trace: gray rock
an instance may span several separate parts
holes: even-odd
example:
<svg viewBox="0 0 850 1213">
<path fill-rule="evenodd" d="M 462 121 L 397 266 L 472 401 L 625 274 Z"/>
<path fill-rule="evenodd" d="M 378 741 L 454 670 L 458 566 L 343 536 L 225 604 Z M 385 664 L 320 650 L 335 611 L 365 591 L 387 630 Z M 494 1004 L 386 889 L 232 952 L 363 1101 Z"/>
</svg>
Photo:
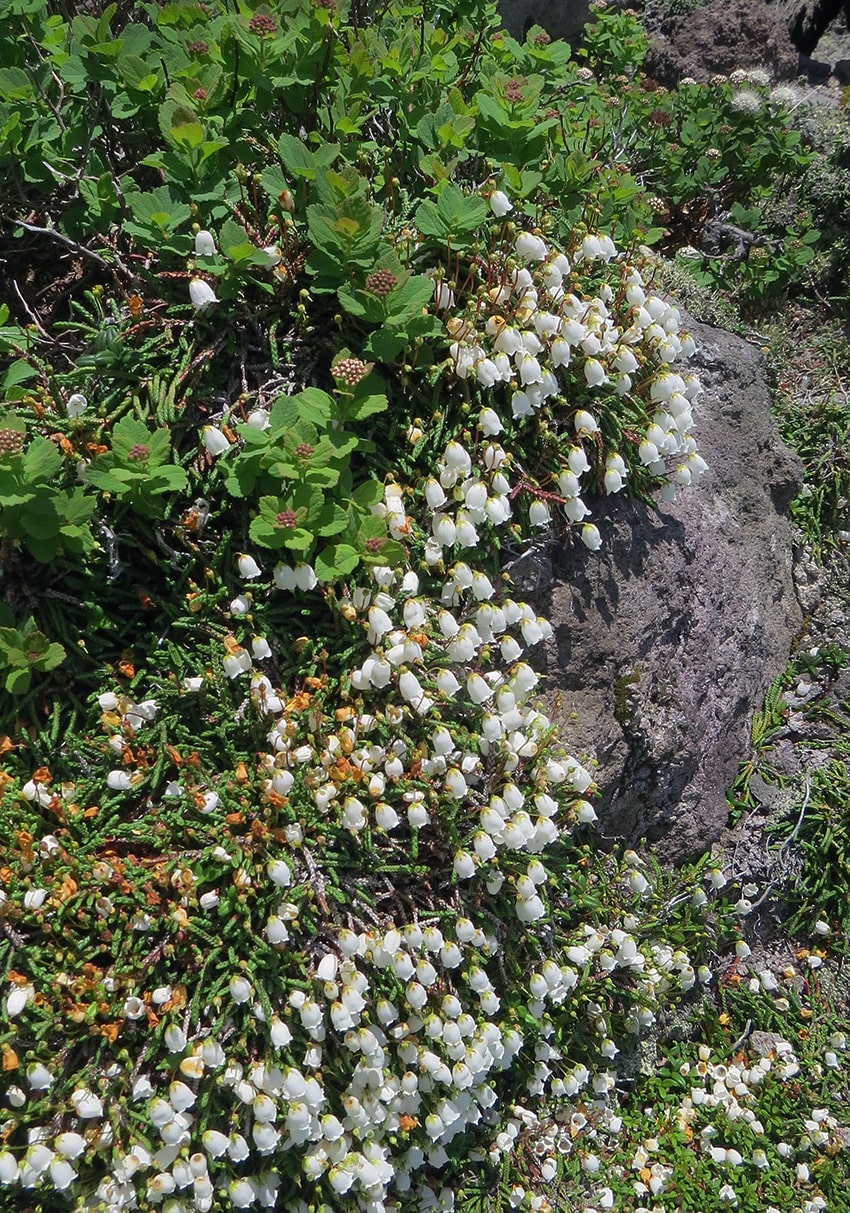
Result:
<svg viewBox="0 0 850 1213">
<path fill-rule="evenodd" d="M 523 42 L 528 29 L 538 24 L 554 39 L 562 39 L 574 41 L 579 38 L 590 15 L 590 0 L 499 0 L 498 7 L 504 25 L 512 36 Z"/>
<path fill-rule="evenodd" d="M 741 338 L 685 319 L 699 347 L 692 364 L 705 387 L 696 409 L 700 448 L 710 467 L 701 484 L 656 509 L 621 494 L 597 503 L 593 513 L 605 539 L 602 551 L 590 555 L 579 542 L 553 553 L 553 586 L 541 594 L 541 604 L 556 629 L 547 657 L 554 715 L 572 752 L 595 759 L 602 796 L 602 831 L 635 844 L 644 838 L 663 845 L 665 858 L 679 860 L 704 850 L 721 835 L 728 814 L 724 794 L 749 751 L 752 712 L 788 661 L 791 643 L 803 620 L 792 581 L 792 532 L 784 510 L 801 483 L 800 462 L 782 444 L 772 417 L 761 354 Z"/>
<path fill-rule="evenodd" d="M 785 22 L 795 46 L 802 54 L 811 55 L 828 27 L 842 15 L 848 28 L 850 28 L 850 3 L 846 0 L 768 0 Z"/>
<path fill-rule="evenodd" d="M 779 1033 L 757 1030 L 750 1034 L 749 1041 L 750 1052 L 754 1055 L 759 1057 L 768 1058 L 776 1055 L 777 1047 L 783 1040 Z"/>
</svg>

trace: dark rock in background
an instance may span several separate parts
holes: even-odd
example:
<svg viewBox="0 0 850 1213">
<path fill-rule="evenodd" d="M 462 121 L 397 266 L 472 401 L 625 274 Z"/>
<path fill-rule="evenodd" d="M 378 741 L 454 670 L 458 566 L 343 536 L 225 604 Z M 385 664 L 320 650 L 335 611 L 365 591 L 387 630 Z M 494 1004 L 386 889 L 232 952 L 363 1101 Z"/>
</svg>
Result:
<svg viewBox="0 0 850 1213">
<path fill-rule="evenodd" d="M 534 25 L 540 25 L 553 39 L 578 40 L 590 15 L 590 0 L 499 0 L 498 5 L 503 23 L 511 35 L 522 42 L 527 31 Z"/>
<path fill-rule="evenodd" d="M 804 55 L 810 56 L 817 46 L 821 38 L 833 21 L 843 15 L 846 27 L 850 29 L 850 0 L 772 0 L 768 0 L 785 22 L 795 46 Z"/>
<path fill-rule="evenodd" d="M 770 414 L 770 400 L 760 352 L 736 336 L 686 320 L 699 349 L 690 366 L 699 373 L 704 389 L 695 410 L 700 449 L 710 466 L 699 487 L 681 492 L 673 503 L 656 509 L 620 494 L 599 504 L 593 514 L 605 540 L 602 551 L 590 555 L 580 543 L 554 553 L 538 602 L 556 629 L 547 657 L 552 714 L 572 752 L 597 759 L 603 834 L 636 843 L 645 836 L 674 861 L 703 851 L 721 835 L 728 815 L 724 795 L 749 751 L 751 719 L 771 682 L 783 671 L 802 618 L 792 579 L 792 532 L 784 510 L 800 485 L 800 463 L 782 443 Z M 513 571 L 525 592 L 531 592 L 526 569 Z"/>
<path fill-rule="evenodd" d="M 847 67 L 830 67 L 846 58 L 850 40 L 850 0 L 696 0 L 691 6 L 680 0 L 632 0 L 654 42 L 645 65 L 646 72 L 670 88 L 686 76 L 707 83 L 714 74 L 727 75 L 737 68 L 766 68 L 774 81 L 791 80 L 802 72 L 815 80 L 828 77 L 832 69 L 841 82 L 847 77 Z M 575 44 L 580 41 L 587 22 L 592 18 L 590 0 L 497 0 L 504 27 L 521 42 L 532 25 L 539 25 L 553 38 L 563 38 Z M 628 8 L 628 0 L 608 0 L 610 8 Z M 810 59 L 816 48 L 823 62 Z"/>
<path fill-rule="evenodd" d="M 644 68 L 648 74 L 670 88 L 685 76 L 706 84 L 714 74 L 727 75 L 737 68 L 766 68 L 774 81 L 795 79 L 798 69 L 798 54 L 781 13 L 765 0 L 713 0 L 690 13 L 669 16 L 660 20 Z"/>
</svg>

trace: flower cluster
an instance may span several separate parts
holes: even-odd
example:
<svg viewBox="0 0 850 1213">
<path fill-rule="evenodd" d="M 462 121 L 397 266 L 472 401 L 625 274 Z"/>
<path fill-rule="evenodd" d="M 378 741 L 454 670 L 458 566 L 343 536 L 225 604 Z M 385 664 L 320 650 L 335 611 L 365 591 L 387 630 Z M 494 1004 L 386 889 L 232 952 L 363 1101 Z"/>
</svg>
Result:
<svg viewBox="0 0 850 1213">
<path fill-rule="evenodd" d="M 677 307 L 648 290 L 639 269 L 622 259 L 608 236 L 586 235 L 571 259 L 531 232 L 520 232 L 494 283 L 494 268 L 467 292 L 464 309 L 456 311 L 454 294 L 443 281 L 434 286 L 437 305 L 446 311 L 453 373 L 460 379 L 477 383 L 490 397 L 478 416 L 479 433 L 494 438 L 512 423 L 520 428 L 544 408 L 563 431 L 564 465 L 552 471 L 563 499 L 560 504 L 568 521 L 579 525 L 590 513 L 581 494 L 602 487 L 609 494 L 622 490 L 632 463 L 647 470 L 663 484 L 662 495 L 671 493 L 676 485 L 696 483 L 706 469 L 693 435 L 693 405 L 701 389 L 696 375 L 675 373 L 671 364 L 686 360 L 694 351 L 693 339 L 682 328 Z M 446 452 L 447 468 L 439 476 L 444 488 L 465 485 L 471 473 L 460 452 Z M 602 281 L 595 296 L 582 294 L 577 275 L 612 263 L 618 268 L 615 282 Z M 484 451 L 481 470 L 499 476 L 498 487 L 508 488 L 503 469 L 504 453 L 493 444 Z M 505 491 L 484 503 L 490 521 L 503 521 Z M 475 529 L 453 534 L 439 517 L 447 541 L 472 546 Z M 538 498 L 532 506 L 532 524 L 544 525 L 550 513 L 545 500 Z M 585 524 L 583 537 L 590 547 L 598 546 L 596 528 Z M 433 509 L 439 510 L 439 493 L 432 491 Z"/>
</svg>

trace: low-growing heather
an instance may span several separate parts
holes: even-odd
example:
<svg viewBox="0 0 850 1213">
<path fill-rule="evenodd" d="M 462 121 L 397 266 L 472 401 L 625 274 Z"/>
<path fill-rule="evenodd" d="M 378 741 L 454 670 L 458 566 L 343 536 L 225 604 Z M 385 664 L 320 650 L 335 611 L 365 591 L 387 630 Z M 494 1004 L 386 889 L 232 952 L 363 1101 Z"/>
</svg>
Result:
<svg viewBox="0 0 850 1213">
<path fill-rule="evenodd" d="M 792 173 L 802 152 L 783 119 L 761 126 L 731 88 L 652 95 L 631 72 L 606 85 L 597 65 L 624 71 L 641 40 L 630 17 L 602 14 L 581 66 L 538 29 L 521 45 L 500 30 L 490 4 L 390 6 L 368 20 L 356 4 L 284 2 L 258 8 L 170 3 L 58 13 L 41 0 L 20 0 L 0 32 L 0 161 L 12 283 L 0 319 L 5 365 L 0 419 L 1 755 L 0 1208 L 60 1210 L 429 1210 L 484 1203 L 593 1209 L 821 1209 L 841 1187 L 842 1034 L 805 1038 L 814 1083 L 802 1084 L 794 1016 L 812 1017 L 820 951 L 779 973 L 746 970 L 754 895 L 706 857 L 673 878 L 649 857 L 594 847 L 594 768 L 540 709 L 534 653 L 553 629 L 503 572 L 502 552 L 543 538 L 600 548 L 594 500 L 623 491 L 666 500 L 696 484 L 707 468 L 697 446 L 700 381 L 687 367 L 695 345 L 642 247 L 663 236 L 652 217 L 722 199 L 752 205 L 751 175 Z M 774 1035 L 753 1049 L 741 1016 L 763 1016 Z M 57 256 L 69 282 L 56 292 Z"/>
</svg>

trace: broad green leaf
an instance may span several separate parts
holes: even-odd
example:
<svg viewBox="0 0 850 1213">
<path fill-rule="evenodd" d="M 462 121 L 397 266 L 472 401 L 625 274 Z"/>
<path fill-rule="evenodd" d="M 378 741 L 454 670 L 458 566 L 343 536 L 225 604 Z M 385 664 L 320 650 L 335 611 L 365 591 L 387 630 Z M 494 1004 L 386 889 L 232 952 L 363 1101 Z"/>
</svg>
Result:
<svg viewBox="0 0 850 1213">
<path fill-rule="evenodd" d="M 6 674 L 5 681 L 5 687 L 7 692 L 11 694 L 20 695 L 25 694 L 29 689 L 31 682 L 31 674 L 29 668 L 16 668 L 11 670 Z"/>
<path fill-rule="evenodd" d="M 362 420 L 368 417 L 385 411 L 389 405 L 386 396 L 382 394 L 372 394 L 353 401 L 345 410 L 346 418 L 350 420 Z"/>
<path fill-rule="evenodd" d="M 338 135 L 345 136 L 359 135 L 361 131 L 364 119 L 354 120 L 347 116 L 343 116 L 336 119 L 334 123 L 334 133 Z"/>
<path fill-rule="evenodd" d="M 45 493 L 41 493 L 35 502 L 31 503 L 21 512 L 20 521 L 22 527 L 26 534 L 37 539 L 48 539 L 58 533 L 60 526 L 60 522 L 53 504 Z"/>
<path fill-rule="evenodd" d="M 282 192 L 289 188 L 289 183 L 281 168 L 276 165 L 270 165 L 263 170 L 260 178 L 262 186 L 273 202 L 277 203 Z"/>
<path fill-rule="evenodd" d="M 157 467 L 168 459 L 171 446 L 171 439 L 169 431 L 164 428 L 160 428 L 149 435 L 146 444 L 148 448 L 148 454 L 147 467 L 152 468 Z"/>
<path fill-rule="evenodd" d="M 0 469 L 0 507 L 6 511 L 3 521 L 4 526 L 8 531 L 15 522 L 15 511 L 19 506 L 33 498 L 36 489 L 22 484 L 18 476 L 9 469 Z M 19 456 L 15 457 L 19 464 L 23 462 Z"/>
<path fill-rule="evenodd" d="M 481 197 L 467 195 L 452 183 L 444 183 L 440 188 L 437 207 L 440 214 L 449 226 L 449 230 L 453 233 L 472 231 L 481 225 L 487 217 L 488 207 Z"/>
<path fill-rule="evenodd" d="M 238 459 L 232 466 L 227 468 L 225 474 L 225 486 L 228 493 L 232 496 L 239 498 L 248 497 L 253 491 L 260 473 L 259 466 L 259 456 L 250 460 L 243 458 Z"/>
<path fill-rule="evenodd" d="M 116 423 L 112 431 L 111 442 L 112 451 L 119 462 L 126 463 L 130 454 L 134 447 L 144 446 L 150 449 L 150 444 L 153 436 L 142 421 L 130 416 L 125 416 Z"/>
<path fill-rule="evenodd" d="M 200 163 L 202 164 L 213 155 L 220 150 L 230 145 L 230 140 L 226 138 L 219 138 L 215 139 L 205 139 L 200 148 Z M 208 165 L 204 170 L 202 176 L 206 176 Z"/>
<path fill-rule="evenodd" d="M 323 538 L 340 533 L 345 530 L 348 524 L 348 511 L 335 503 L 331 502 L 323 509 L 314 525 L 315 533 Z"/>
<path fill-rule="evenodd" d="M 146 193 L 129 192 L 125 196 L 132 218 L 124 227 L 134 235 L 152 236 L 158 240 L 172 233 L 181 225 L 191 219 L 191 210 L 188 204 L 176 201 L 167 186 L 161 186 L 154 190 Z"/>
<path fill-rule="evenodd" d="M 309 550 L 314 541 L 314 535 L 310 532 L 303 528 L 297 527 L 291 532 L 287 533 L 285 541 L 285 546 L 292 551 L 301 552 L 305 552 Z"/>
<path fill-rule="evenodd" d="M 27 545 L 28 550 L 33 557 L 41 563 L 47 564 L 54 560 L 60 548 L 60 540 L 58 535 L 43 539 L 37 539 L 33 536 L 28 540 Z"/>
<path fill-rule="evenodd" d="M 423 236 L 429 236 L 441 241 L 445 240 L 451 232 L 450 226 L 436 206 L 431 200 L 427 199 L 420 204 L 415 213 L 415 222 Z"/>
<path fill-rule="evenodd" d="M 315 179 L 317 167 L 315 156 L 300 139 L 285 132 L 278 137 L 278 152 L 283 163 L 290 174 L 308 179 Z"/>
<path fill-rule="evenodd" d="M 139 56 L 131 54 L 123 54 L 118 61 L 118 70 L 126 85 L 138 91 L 150 92 L 154 90 L 159 78 L 156 72 L 152 72 L 147 62 Z"/>
<path fill-rule="evenodd" d="M 319 465 L 328 460 L 343 460 L 358 447 L 359 441 L 356 436 L 340 430 L 330 430 L 320 441 L 311 459 L 314 464 Z"/>
<path fill-rule="evenodd" d="M 37 437 L 30 443 L 23 460 L 23 475 L 26 481 L 33 483 L 47 481 L 61 470 L 63 459 L 56 446 L 48 439 L 41 437 Z"/>
<path fill-rule="evenodd" d="M 397 357 L 408 344 L 407 335 L 395 328 L 383 327 L 371 334 L 364 347 L 364 351 L 367 355 L 387 364 L 394 362 Z"/>
<path fill-rule="evenodd" d="M 407 320 L 420 315 L 433 298 L 434 284 L 430 278 L 420 275 L 410 278 L 388 296 L 386 303 L 387 309 L 387 323 L 394 326 L 403 324 Z"/>
<path fill-rule="evenodd" d="M 38 376 L 38 370 L 32 366 L 24 359 L 16 359 L 8 368 L 4 376 L 2 387 L 4 395 L 8 395 L 11 389 Z"/>
<path fill-rule="evenodd" d="M 346 313 L 369 323 L 378 323 L 385 317 L 385 305 L 381 299 L 361 289 L 354 290 L 346 284 L 342 284 L 338 291 L 339 302 Z"/>
<path fill-rule="evenodd" d="M 31 100 L 34 95 L 32 81 L 25 71 L 16 67 L 0 68 L 0 99 L 12 101 L 17 100 Z"/>
<path fill-rule="evenodd" d="M 287 452 L 294 453 L 297 447 L 306 445 L 315 448 L 319 440 L 319 432 L 316 426 L 302 416 L 299 408 L 296 422 L 288 427 L 282 441 Z M 300 453 L 296 458 L 301 461 L 312 457 Z M 293 402 L 297 404 L 297 397 L 292 397 Z"/>
<path fill-rule="evenodd" d="M 366 516 L 361 520 L 358 532 L 358 542 L 363 546 L 369 541 L 376 538 L 381 539 L 388 537 L 386 520 L 377 515 L 371 514 Z"/>
<path fill-rule="evenodd" d="M 120 496 L 127 491 L 127 482 L 106 468 L 93 465 L 88 470 L 87 475 L 89 482 L 96 488 L 102 491 Z"/>
<path fill-rule="evenodd" d="M 398 542 L 388 537 L 383 539 L 376 545 L 374 550 L 368 549 L 362 553 L 361 558 L 364 563 L 371 565 L 383 565 L 396 566 L 408 559 L 404 547 Z"/>
<path fill-rule="evenodd" d="M 285 430 L 292 428 L 297 422 L 299 418 L 298 406 L 294 397 L 279 396 L 274 403 L 270 412 L 268 434 L 276 435 Z"/>
<path fill-rule="evenodd" d="M 168 464 L 158 468 L 150 474 L 147 484 L 149 491 L 154 493 L 177 492 L 185 490 L 188 484 L 187 475 L 183 468 L 173 464 Z"/>
<path fill-rule="evenodd" d="M 305 475 L 307 481 L 311 486 L 329 488 L 338 484 L 340 479 L 340 473 L 337 468 L 329 466 L 310 466 Z"/>
<path fill-rule="evenodd" d="M 200 146 L 204 139 L 204 130 L 194 110 L 184 103 L 169 98 L 159 107 L 158 114 L 160 130 L 169 143 L 185 150 L 191 150 Z"/>
<path fill-rule="evenodd" d="M 335 409 L 332 397 L 317 387 L 309 387 L 289 397 L 282 395 L 276 399 L 269 418 L 270 430 L 275 434 L 285 428 L 294 430 L 297 435 L 293 444 L 306 443 L 314 445 L 319 436 L 319 429 L 324 429 L 332 416 Z M 301 426 L 295 431 L 298 422 L 307 423 L 308 429 Z"/>
<path fill-rule="evenodd" d="M 365 510 L 382 500 L 383 494 L 383 487 L 379 481 L 366 481 L 355 489 L 352 495 L 352 501 L 357 507 Z"/>
<path fill-rule="evenodd" d="M 255 542 L 271 550 L 280 550 L 287 546 L 287 537 L 294 532 L 287 529 L 277 527 L 263 517 L 257 517 L 252 520 L 249 529 L 250 538 Z"/>
<path fill-rule="evenodd" d="M 250 259 L 257 250 L 244 227 L 228 219 L 221 227 L 219 233 L 220 244 L 223 252 L 231 261 L 240 262 Z"/>
<path fill-rule="evenodd" d="M 195 150 L 203 144 L 205 135 L 202 125 L 198 122 L 179 122 L 171 127 L 169 132 L 172 139 L 179 147 L 189 150 Z"/>
<path fill-rule="evenodd" d="M 510 119 L 509 113 L 501 103 L 485 92 L 479 91 L 475 96 L 474 100 L 480 115 L 497 126 L 507 126 Z"/>
<path fill-rule="evenodd" d="M 75 532 L 89 521 L 96 507 L 97 502 L 94 495 L 89 494 L 81 487 L 75 489 L 71 492 L 65 492 L 62 497 L 61 503 L 57 501 L 57 510 L 63 520 L 63 532 L 66 527 Z M 89 536 L 88 532 L 83 530 L 82 535 Z"/>
<path fill-rule="evenodd" d="M 274 525 L 276 519 L 278 514 L 291 507 L 286 499 L 280 497 L 269 495 L 264 495 L 260 499 L 258 504 L 261 518 L 270 525 Z"/>
<path fill-rule="evenodd" d="M 66 652 L 63 646 L 57 642 L 49 642 L 44 651 L 39 657 L 37 662 L 37 666 L 40 671 L 45 672 L 49 671 L 55 668 L 65 660 Z"/>
<path fill-rule="evenodd" d="M 363 201 L 368 190 L 368 181 L 352 166 L 346 166 L 340 172 L 324 167 L 316 174 L 317 192 L 322 203 L 329 207 L 336 207 L 342 203 L 359 197 Z"/>
<path fill-rule="evenodd" d="M 325 583 L 330 583 L 353 572 L 360 562 L 360 556 L 356 549 L 346 544 L 336 544 L 323 548 L 317 553 L 313 563 L 318 581 Z"/>
</svg>

